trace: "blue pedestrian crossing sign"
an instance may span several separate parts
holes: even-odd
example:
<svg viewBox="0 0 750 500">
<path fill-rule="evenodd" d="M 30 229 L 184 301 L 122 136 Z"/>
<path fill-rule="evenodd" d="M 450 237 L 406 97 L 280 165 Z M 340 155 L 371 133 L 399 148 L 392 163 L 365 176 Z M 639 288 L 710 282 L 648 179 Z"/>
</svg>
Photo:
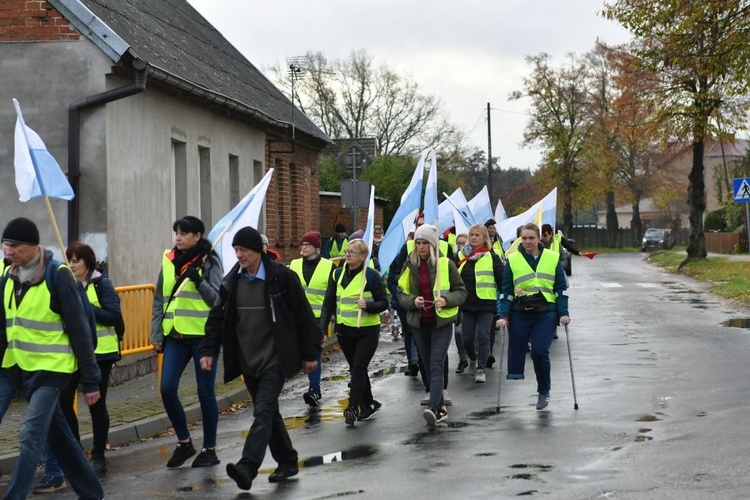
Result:
<svg viewBox="0 0 750 500">
<path fill-rule="evenodd" d="M 733 179 L 733 184 L 734 202 L 743 202 L 747 203 L 750 202 L 750 178 L 739 178 L 737 179 Z"/>
</svg>

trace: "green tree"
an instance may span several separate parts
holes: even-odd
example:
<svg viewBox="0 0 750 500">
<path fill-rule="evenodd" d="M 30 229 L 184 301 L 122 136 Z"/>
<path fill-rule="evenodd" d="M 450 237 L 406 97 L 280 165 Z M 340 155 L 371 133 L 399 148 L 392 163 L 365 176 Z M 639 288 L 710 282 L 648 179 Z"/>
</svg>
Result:
<svg viewBox="0 0 750 500">
<path fill-rule="evenodd" d="M 319 177 L 319 187 L 320 191 L 340 192 L 340 182 L 351 178 L 351 174 L 338 163 L 335 155 L 331 154 L 320 156 L 318 165 Z"/>
<path fill-rule="evenodd" d="M 675 136 L 692 140 L 692 167 L 689 175 L 688 202 L 690 214 L 690 232 L 685 263 L 692 259 L 706 258 L 703 220 L 706 204 L 703 157 L 706 137 L 713 132 L 712 119 L 719 112 L 724 130 L 739 123 L 737 119 L 746 111 L 745 104 L 736 98 L 747 94 L 750 63 L 750 3 L 746 0 L 714 0 L 703 2 L 618 0 L 605 4 L 604 17 L 616 20 L 635 36 L 629 48 L 646 74 L 654 79 L 652 98 L 659 102 L 662 114 L 670 119 L 670 126 Z"/>
<path fill-rule="evenodd" d="M 542 53 L 536 56 L 529 56 L 525 59 L 531 67 L 531 73 L 523 82 L 524 90 L 511 93 L 510 100 L 517 100 L 525 97 L 531 100 L 531 116 L 524 132 L 523 144 L 529 146 L 537 143 L 543 150 L 542 167 L 549 170 L 561 193 L 564 231 L 570 235 L 573 220 L 572 207 L 575 192 L 579 187 L 582 175 L 580 162 L 584 144 L 590 133 L 591 124 L 587 106 L 586 65 L 573 54 L 568 55 L 568 64 L 554 69 L 550 64 L 550 55 Z"/>
</svg>

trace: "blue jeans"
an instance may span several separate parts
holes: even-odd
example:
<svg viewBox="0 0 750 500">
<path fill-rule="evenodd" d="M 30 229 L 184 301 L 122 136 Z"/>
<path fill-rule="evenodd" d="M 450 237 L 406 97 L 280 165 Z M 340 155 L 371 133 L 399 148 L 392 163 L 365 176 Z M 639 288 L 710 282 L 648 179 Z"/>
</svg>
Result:
<svg viewBox="0 0 750 500">
<path fill-rule="evenodd" d="M 445 360 L 453 335 L 453 329 L 451 324 L 436 327 L 435 323 L 413 328 L 413 333 L 419 349 L 426 373 L 426 378 L 429 382 L 430 396 L 430 408 L 434 410 L 443 405 L 443 389 L 445 370 Z"/>
<path fill-rule="evenodd" d="M 15 391 L 10 375 L 9 370 L 7 369 L 0 368 L 0 424 L 9 407 L 14 395 Z"/>
<path fill-rule="evenodd" d="M 160 389 L 165 410 L 175 430 L 178 440 L 185 440 L 190 438 L 185 412 L 178 395 L 179 381 L 189 361 L 193 359 L 196 377 L 198 395 L 201 408 L 204 435 L 203 442 L 203 447 L 212 448 L 216 446 L 216 441 L 218 422 L 218 406 L 215 395 L 215 380 L 218 363 L 213 363 L 212 371 L 203 371 L 200 366 L 200 344 L 202 340 L 202 335 L 195 338 L 187 338 L 177 339 L 167 336 L 164 341 L 161 383 Z"/>
<path fill-rule="evenodd" d="M 62 467 L 65 476 L 80 499 L 100 499 L 104 497 L 104 492 L 85 455 L 70 429 L 59 405 L 60 388 L 42 386 L 36 389 L 28 399 L 28 404 L 19 436 L 20 450 L 16 468 L 6 493 L 5 499 L 25 499 L 31 488 L 38 462 L 47 444 Z"/>
<path fill-rule="evenodd" d="M 320 355 L 317 359 L 317 364 L 316 369 L 309 373 L 308 374 L 309 390 L 311 391 L 320 393 L 321 388 L 322 366 L 322 360 Z"/>
<path fill-rule="evenodd" d="M 477 360 L 477 369 L 485 369 L 487 360 L 490 353 L 490 331 L 492 320 L 494 316 L 494 312 L 463 311 L 462 330 L 462 334 L 466 351 L 469 358 Z"/>
<path fill-rule="evenodd" d="M 523 317 L 515 316 L 511 313 L 508 329 L 508 379 L 523 379 L 527 347 L 531 342 L 531 356 L 537 380 L 537 390 L 539 394 L 549 395 L 551 387 L 551 379 L 550 375 L 551 367 L 549 351 L 557 325 L 557 318 L 555 314 L 547 314 L 534 317 Z"/>
<path fill-rule="evenodd" d="M 252 477 L 256 476 L 265 456 L 267 446 L 269 447 L 273 458 L 280 465 L 296 465 L 298 460 L 298 453 L 293 447 L 283 420 L 280 414 L 278 400 L 285 381 L 284 377 L 279 366 L 268 370 L 257 378 L 244 374 L 244 381 L 252 399 L 254 419 L 244 444 L 241 458 L 237 464 L 247 467 L 250 471 Z"/>
</svg>

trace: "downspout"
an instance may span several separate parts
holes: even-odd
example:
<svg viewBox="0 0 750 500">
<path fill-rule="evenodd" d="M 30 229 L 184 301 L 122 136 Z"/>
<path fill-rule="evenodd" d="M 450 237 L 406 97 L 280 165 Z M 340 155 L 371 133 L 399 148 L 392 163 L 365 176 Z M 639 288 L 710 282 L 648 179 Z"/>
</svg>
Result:
<svg viewBox="0 0 750 500">
<path fill-rule="evenodd" d="M 69 203 L 68 210 L 68 243 L 79 239 L 79 221 L 80 217 L 79 194 L 80 162 L 80 114 L 84 110 L 121 99 L 142 92 L 146 87 L 146 70 L 148 66 L 146 62 L 139 60 L 134 60 L 132 64 L 136 72 L 134 83 L 121 87 L 79 99 L 70 104 L 69 109 L 68 158 L 68 178 L 75 196 Z"/>
</svg>

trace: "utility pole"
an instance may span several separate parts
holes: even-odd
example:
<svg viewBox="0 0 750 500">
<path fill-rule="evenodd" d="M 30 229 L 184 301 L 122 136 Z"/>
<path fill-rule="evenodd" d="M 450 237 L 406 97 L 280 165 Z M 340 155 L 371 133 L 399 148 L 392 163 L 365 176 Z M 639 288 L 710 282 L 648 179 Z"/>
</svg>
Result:
<svg viewBox="0 0 750 500">
<path fill-rule="evenodd" d="M 488 181 L 487 185 L 488 189 L 488 194 L 491 201 L 493 196 L 492 181 L 492 157 L 491 134 L 491 125 L 490 108 L 490 104 L 488 101 L 487 106 L 487 117 L 488 149 L 487 167 L 488 175 Z"/>
</svg>

